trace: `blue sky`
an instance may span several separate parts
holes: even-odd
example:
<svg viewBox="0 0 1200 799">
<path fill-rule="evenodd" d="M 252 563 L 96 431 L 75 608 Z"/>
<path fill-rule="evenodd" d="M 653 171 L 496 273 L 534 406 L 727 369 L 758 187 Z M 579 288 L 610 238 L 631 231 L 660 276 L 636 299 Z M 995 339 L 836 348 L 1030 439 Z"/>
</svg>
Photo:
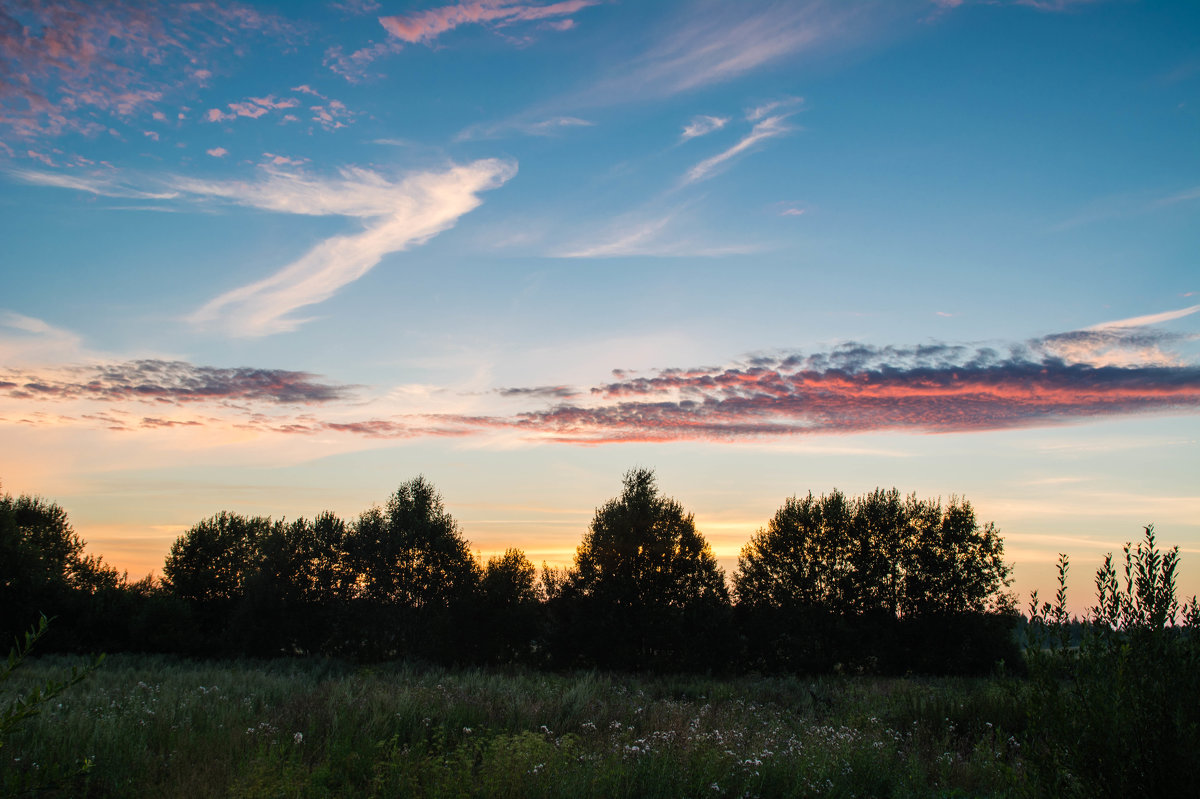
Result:
<svg viewBox="0 0 1200 799">
<path fill-rule="evenodd" d="M 465 2 L 144 3 L 0 0 L 0 264 L 0 478 L 6 491 L 38 493 L 61 502 L 92 549 L 137 575 L 158 567 L 174 535 L 219 509 L 293 517 L 330 509 L 351 517 L 420 472 L 436 483 L 475 547 L 485 553 L 517 545 L 538 561 L 568 559 L 596 507 L 619 490 L 621 473 L 636 465 L 656 468 L 662 487 L 689 508 L 728 568 L 749 536 L 793 493 L 894 487 L 923 496 L 966 495 L 1005 535 L 1021 593 L 1050 583 L 1055 552 L 1072 553 L 1080 609 L 1099 558 L 1155 523 L 1162 541 L 1182 546 L 1184 590 L 1200 591 L 1199 457 L 1200 7 L 1186 2 Z"/>
</svg>

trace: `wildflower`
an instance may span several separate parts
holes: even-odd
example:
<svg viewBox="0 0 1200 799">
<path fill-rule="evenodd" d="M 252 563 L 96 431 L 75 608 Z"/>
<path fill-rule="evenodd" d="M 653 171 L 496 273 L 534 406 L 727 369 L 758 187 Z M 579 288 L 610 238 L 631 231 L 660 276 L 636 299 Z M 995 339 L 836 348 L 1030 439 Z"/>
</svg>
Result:
<svg viewBox="0 0 1200 799">
<path fill-rule="evenodd" d="M 716 792 L 720 792 L 720 787 L 718 783 L 714 782 L 709 785 L 710 789 Z"/>
<path fill-rule="evenodd" d="M 541 725 L 539 729 L 542 734 L 546 735 L 550 735 L 553 733 L 549 730 L 547 725 Z"/>
<path fill-rule="evenodd" d="M 462 731 L 464 735 L 468 735 L 472 734 L 472 728 L 463 726 Z"/>
<path fill-rule="evenodd" d="M 294 744 L 298 745 L 303 744 L 303 736 L 302 732 L 294 732 L 293 738 Z"/>
</svg>

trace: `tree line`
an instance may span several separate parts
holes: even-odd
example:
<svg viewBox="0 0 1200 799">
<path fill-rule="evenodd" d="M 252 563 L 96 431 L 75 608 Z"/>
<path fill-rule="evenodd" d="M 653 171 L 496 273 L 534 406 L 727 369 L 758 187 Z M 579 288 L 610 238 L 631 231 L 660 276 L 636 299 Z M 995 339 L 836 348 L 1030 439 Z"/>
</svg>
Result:
<svg viewBox="0 0 1200 799">
<path fill-rule="evenodd" d="M 1017 619 L 1000 535 L 992 523 L 979 523 L 970 502 L 953 497 L 946 503 L 881 489 L 853 499 L 840 492 L 789 498 L 744 547 L 728 581 L 690 512 L 659 491 L 652 470 L 635 468 L 624 475 L 621 493 L 598 508 L 568 568 L 538 568 L 517 548 L 482 561 L 476 557 L 434 486 L 421 476 L 404 483 L 381 505 L 346 521 L 331 513 L 289 521 L 221 512 L 192 526 L 173 543 L 160 578 L 129 582 L 101 559 L 88 556 L 61 507 L 37 498 L 0 496 L 0 632 L 15 636 L 40 614 L 59 615 L 48 648 L 162 651 L 202 656 L 319 654 L 368 660 L 405 658 L 447 663 L 519 663 L 538 667 L 737 671 L 827 671 L 839 668 L 882 672 L 975 673 L 991 670 L 998 661 L 1021 662 L 1012 632 Z"/>
</svg>

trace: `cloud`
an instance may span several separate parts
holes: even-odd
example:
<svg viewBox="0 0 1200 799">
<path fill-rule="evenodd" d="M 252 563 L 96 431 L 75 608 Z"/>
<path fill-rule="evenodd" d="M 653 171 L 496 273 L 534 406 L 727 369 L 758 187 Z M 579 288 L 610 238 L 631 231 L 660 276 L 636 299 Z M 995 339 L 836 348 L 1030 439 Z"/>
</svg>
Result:
<svg viewBox="0 0 1200 799">
<path fill-rule="evenodd" d="M 662 257 L 712 257 L 737 254 L 743 254 L 757 250 L 757 245 L 738 245 L 712 246 L 673 230 L 676 214 L 670 213 L 647 221 L 641 213 L 625 216 L 603 234 L 595 236 L 592 241 L 574 245 L 554 254 L 555 257 L 576 258 L 621 257 L 640 255 Z"/>
<path fill-rule="evenodd" d="M 572 19 L 552 19 L 570 15 L 589 6 L 598 4 L 599 0 L 571 0 L 543 5 L 513 3 L 502 0 L 483 0 L 429 9 L 411 14 L 380 17 L 379 22 L 388 35 L 387 39 L 357 49 L 347 54 L 339 44 L 326 50 L 324 64 L 353 84 L 371 78 L 380 78 L 382 74 L 369 72 L 370 65 L 377 59 L 400 52 L 406 44 L 430 44 L 440 36 L 462 25 L 479 24 L 502 28 L 520 23 L 541 22 L 543 28 L 565 32 L 575 26 Z"/>
<path fill-rule="evenodd" d="M 1195 305 L 1187 308 L 1103 323 L 1092 327 L 1087 330 L 1106 330 L 1116 328 L 1144 327 L 1178 319 L 1188 316 L 1200 311 L 1200 305 Z"/>
<path fill-rule="evenodd" d="M 549 20 L 555 17 L 564 17 L 596 4 L 599 0 L 566 0 L 545 5 L 522 4 L 495 0 L 484 0 L 480 2 L 468 2 L 430 9 L 405 16 L 380 17 L 380 23 L 391 35 L 407 43 L 430 43 L 441 35 L 463 25 L 472 24 L 490 24 L 498 27 L 523 22 Z"/>
<path fill-rule="evenodd" d="M 235 336 L 254 337 L 294 330 L 306 320 L 290 316 L 295 310 L 323 301 L 376 266 L 385 255 L 419 244 L 452 227 L 460 217 L 481 204 L 478 193 L 500 186 L 516 174 L 516 163 L 494 159 L 483 159 L 462 166 L 410 174 L 396 181 L 372 171 L 358 168 L 342 169 L 339 179 L 322 179 L 280 170 L 267 164 L 260 168 L 264 178 L 253 182 L 205 180 L 178 176 L 156 178 L 160 191 L 151 191 L 108 174 L 90 177 L 17 170 L 10 173 L 26 182 L 69 188 L 104 196 L 167 199 L 186 197 L 215 199 L 269 211 L 316 216 L 345 216 L 360 219 L 366 227 L 361 233 L 331 237 L 269 277 L 222 294 L 195 311 L 188 319 L 197 325 L 220 328 Z"/>
<path fill-rule="evenodd" d="M 445 411 L 445 392 L 427 386 L 414 393 L 425 401 L 398 405 L 403 387 L 370 401 L 367 413 L 358 388 L 320 380 L 306 373 L 274 369 L 221 369 L 162 359 L 116 360 L 81 366 L 9 369 L 0 373 L 0 418 L 29 425 L 80 425 L 123 432 L 185 430 L 201 427 L 253 433 L 314 436 L 344 435 L 387 440 L 436 436 L 595 445 L 623 442 L 763 440 L 886 431 L 919 434 L 961 433 L 1054 426 L 1104 418 L 1163 413 L 1195 413 L 1200 407 L 1200 365 L 1175 356 L 1139 361 L 1136 354 L 1196 337 L 1143 325 L 1122 325 L 1064 332 L 1000 346 L 935 342 L 912 346 L 882 346 L 850 341 L 815 352 L 784 352 L 754 355 L 724 366 L 662 369 L 643 375 L 613 369 L 613 379 L 585 390 L 563 385 L 500 388 L 472 395 L 472 403 L 492 395 L 500 400 L 558 403 L 513 413 Z M 61 337 L 62 333 L 35 319 L 8 314 L 0 322 L 36 337 Z M 1107 355 L 1122 347 L 1130 356 L 1124 364 L 1111 363 Z M 71 412 L 46 412 L 41 407 L 59 401 Z M 1170 312 L 1142 318 L 1171 321 L 1184 316 Z"/>
<path fill-rule="evenodd" d="M 224 112 L 217 108 L 210 109 L 206 115 L 206 119 L 211 122 L 229 121 L 241 117 L 256 119 L 265 115 L 272 111 L 293 108 L 299 105 L 300 101 L 295 98 L 285 98 L 279 101 L 272 95 L 263 98 L 251 97 L 244 101 L 227 104 L 228 113 Z"/>
<path fill-rule="evenodd" d="M 684 127 L 681 137 L 683 141 L 702 136 L 720 129 L 728 123 L 729 118 L 725 117 L 718 117 L 706 115 L 699 115 L 694 117 L 688 125 Z"/>
<path fill-rule="evenodd" d="M 285 20 L 238 3 L 207 1 L 180 3 L 116 0 L 98 3 L 77 0 L 52 0 L 0 8 L 0 74 L 15 77 L 0 81 L 0 127 L 23 139 L 54 136 L 67 132 L 95 134 L 108 128 L 96 115 L 106 116 L 109 122 L 128 119 L 190 84 L 202 83 L 212 73 L 199 65 L 251 33 L 292 41 L 300 30 Z"/>
<path fill-rule="evenodd" d="M 220 158 L 226 156 L 229 152 L 223 147 L 217 147 L 215 148 L 207 149 L 206 152 L 209 155 L 213 157 Z"/>
<path fill-rule="evenodd" d="M 457 141 L 498 138 L 513 133 L 535 136 L 553 136 L 565 128 L 576 127 L 590 127 L 595 123 L 577 117 L 567 116 L 558 116 L 535 121 L 512 120 L 488 125 L 474 125 L 467 128 L 456 136 Z"/>
<path fill-rule="evenodd" d="M 313 114 L 311 119 L 327 130 L 332 130 L 345 127 L 353 121 L 355 115 L 339 100 L 331 100 L 323 106 L 310 106 L 310 110 Z"/>
<path fill-rule="evenodd" d="M 784 124 L 785 115 L 766 117 L 755 124 L 750 133 L 728 149 L 696 164 L 685 174 L 684 183 L 693 183 L 711 177 L 721 165 L 738 155 L 750 149 L 760 142 L 783 135 L 794 129 Z"/>
<path fill-rule="evenodd" d="M 990 349 L 938 344 L 912 348 L 878 347 L 849 342 L 828 352 L 753 359 L 750 363 L 715 369 L 666 369 L 650 377 L 625 379 L 592 389 L 596 405 L 567 404 L 510 417 L 473 420 L 477 424 L 521 431 L 534 438 L 588 444 L 628 441 L 723 440 L 880 431 L 943 433 L 1036 427 L 1100 417 L 1172 411 L 1193 411 L 1200 407 L 1200 367 L 1193 365 L 1158 365 L 1104 366 L 1068 362 L 1049 354 L 1040 342 L 1030 342 L 1003 356 Z"/>
<path fill-rule="evenodd" d="M 344 170 L 341 181 L 319 181 L 281 172 L 269 172 L 269 179 L 256 184 L 182 181 L 181 188 L 195 194 L 220 197 L 242 205 L 299 214 L 352 216 L 365 220 L 367 228 L 361 233 L 328 238 L 296 261 L 267 278 L 222 294 L 197 310 L 190 318 L 195 324 L 218 326 L 237 336 L 259 336 L 293 330 L 305 321 L 291 315 L 296 310 L 322 301 L 374 268 L 384 256 L 423 242 L 454 225 L 458 218 L 480 205 L 479 193 L 502 185 L 516 173 L 515 163 L 488 159 L 438 172 L 416 173 L 394 183 L 367 170 Z"/>
<path fill-rule="evenodd" d="M 176 403 L 207 402 L 226 400 L 243 400 L 293 404 L 325 403 L 350 397 L 350 387 L 317 382 L 310 373 L 272 369 L 199 367 L 182 361 L 144 359 L 91 366 L 63 367 L 48 375 L 23 372 L 0 372 L 0 390 L 15 399 L 68 400 L 88 399 L 115 402 L 131 400 Z"/>
<path fill-rule="evenodd" d="M 565 399 L 574 397 L 578 395 L 578 390 L 569 386 L 559 385 L 555 386 L 546 386 L 523 388 L 506 388 L 496 389 L 496 393 L 503 397 L 528 397 L 554 399 Z"/>
<path fill-rule="evenodd" d="M 656 97 L 672 95 L 727 81 L 806 51 L 844 45 L 874 27 L 881 27 L 894 12 L 890 5 L 874 6 L 871 14 L 864 14 L 860 4 L 821 2 L 802 3 L 708 3 L 688 4 L 649 48 L 635 56 L 590 90 L 590 99 L 624 102 L 632 97 Z"/>
<path fill-rule="evenodd" d="M 71 189 L 82 191 L 100 196 L 161 200 L 179 197 L 179 192 L 167 189 L 155 190 L 145 190 L 122 183 L 113 176 L 104 174 L 88 176 L 45 172 L 23 169 L 12 169 L 8 174 L 16 179 L 32 184 Z"/>
</svg>

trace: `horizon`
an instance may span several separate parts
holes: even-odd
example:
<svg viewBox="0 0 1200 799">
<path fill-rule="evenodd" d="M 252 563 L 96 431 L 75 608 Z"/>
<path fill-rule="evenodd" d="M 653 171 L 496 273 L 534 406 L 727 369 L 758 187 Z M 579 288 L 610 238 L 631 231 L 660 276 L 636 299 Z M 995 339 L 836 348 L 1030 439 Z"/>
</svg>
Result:
<svg viewBox="0 0 1200 799">
<path fill-rule="evenodd" d="M 482 558 L 517 546 L 535 563 L 568 564 L 596 509 L 619 492 L 622 473 L 643 466 L 691 513 L 729 576 L 740 549 L 789 496 L 894 488 L 923 499 L 962 496 L 1003 536 L 1019 605 L 1053 592 L 1058 552 L 1070 555 L 1069 608 L 1079 614 L 1094 601 L 1094 570 L 1152 523 L 1162 548 L 1180 547 L 1179 596 L 1200 594 L 1200 151 L 1200 59 L 1188 34 L 1200 25 L 1196 4 L 1074 0 L 734 3 L 486 2 L 202 2 L 197 4 L 0 0 L 0 234 L 6 245 L 0 312 L 0 492 L 41 496 L 62 506 L 88 549 L 134 578 L 158 572 L 174 538 L 219 511 L 293 519 L 329 510 L 348 521 L 418 474 L 430 480 Z"/>
</svg>

